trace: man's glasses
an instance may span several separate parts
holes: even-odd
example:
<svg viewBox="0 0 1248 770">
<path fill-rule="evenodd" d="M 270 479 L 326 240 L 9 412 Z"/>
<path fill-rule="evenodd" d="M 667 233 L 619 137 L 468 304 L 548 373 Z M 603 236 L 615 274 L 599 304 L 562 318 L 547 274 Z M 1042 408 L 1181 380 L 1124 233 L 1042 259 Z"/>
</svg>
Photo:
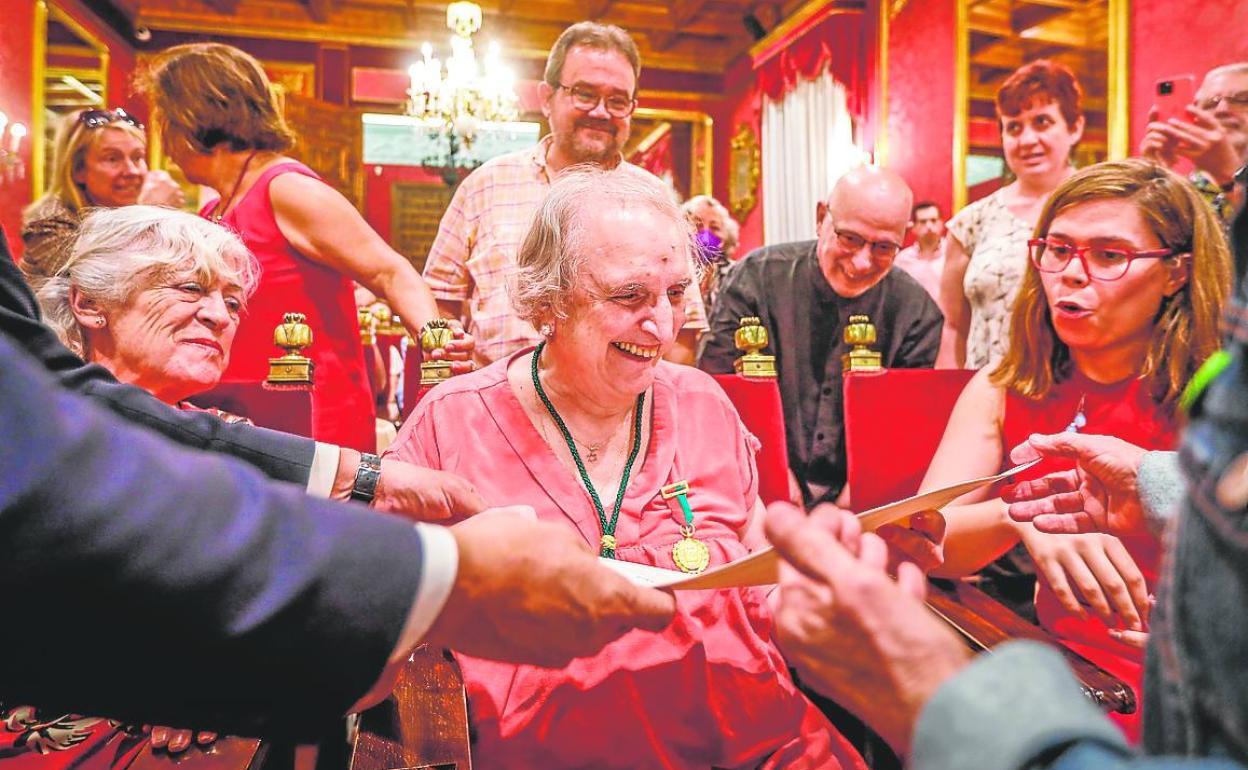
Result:
<svg viewBox="0 0 1248 770">
<path fill-rule="evenodd" d="M 1230 108 L 1234 109 L 1243 110 L 1248 109 L 1248 91 L 1241 91 L 1233 93 L 1215 96 L 1204 99 L 1198 100 L 1194 103 L 1200 108 L 1207 111 L 1212 111 L 1216 109 L 1220 103 L 1225 102 Z"/>
<path fill-rule="evenodd" d="M 584 112 L 589 112 L 595 109 L 601 102 L 610 116 L 617 118 L 629 117 L 635 109 L 637 100 L 632 97 L 621 94 L 614 94 L 603 96 L 591 89 L 580 85 L 569 86 L 557 83 L 556 88 L 569 92 L 573 107 Z"/>
<path fill-rule="evenodd" d="M 144 129 L 143 124 L 134 117 L 119 108 L 111 111 L 94 109 L 82 111 L 79 116 L 79 122 L 91 129 L 99 128 L 115 122 L 124 122 L 139 129 Z"/>
<path fill-rule="evenodd" d="M 872 257 L 878 260 L 888 260 L 894 258 L 901 249 L 900 245 L 891 241 L 869 241 L 853 231 L 847 230 L 835 229 L 838 246 L 846 251 L 857 252 L 869 244 Z"/>
<path fill-rule="evenodd" d="M 1028 241 L 1029 255 L 1032 263 L 1040 272 L 1057 273 L 1064 271 L 1072 259 L 1079 259 L 1088 277 L 1095 280 L 1106 281 L 1118 280 L 1126 274 L 1132 261 L 1136 259 L 1163 258 L 1173 255 L 1173 250 L 1167 249 L 1145 250 L 1141 251 L 1095 246 L 1079 246 L 1052 239 L 1033 239 Z"/>
</svg>

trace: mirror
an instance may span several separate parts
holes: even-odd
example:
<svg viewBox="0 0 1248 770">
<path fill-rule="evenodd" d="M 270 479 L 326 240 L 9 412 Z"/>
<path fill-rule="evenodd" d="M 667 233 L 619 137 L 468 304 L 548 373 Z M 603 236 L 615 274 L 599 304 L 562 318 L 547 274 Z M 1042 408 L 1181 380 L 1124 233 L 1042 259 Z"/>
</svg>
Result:
<svg viewBox="0 0 1248 770">
<path fill-rule="evenodd" d="M 958 21 L 955 144 L 954 210 L 987 195 L 1013 180 L 1002 156 L 999 126 L 995 111 L 995 95 L 1002 82 L 1020 65 L 1045 57 L 1068 66 L 1078 78 L 1084 90 L 1085 133 L 1075 150 L 1074 162 L 1079 167 L 1110 158 L 1127 156 L 1126 66 L 1126 16 L 1128 0 L 958 0 Z"/>
<path fill-rule="evenodd" d="M 90 33 L 54 3 L 38 0 L 36 7 L 36 25 L 35 68 L 37 88 L 33 99 L 34 126 L 32 130 L 33 172 L 32 177 L 35 197 L 42 195 L 50 175 L 55 131 L 60 117 L 67 113 L 90 107 L 104 108 L 108 103 L 107 80 L 110 53 L 104 42 Z"/>
<path fill-rule="evenodd" d="M 758 137 L 748 123 L 742 123 L 731 138 L 728 182 L 729 196 L 728 206 L 734 218 L 739 222 L 744 221 L 757 204 L 757 195 L 761 177 L 761 154 Z"/>
</svg>

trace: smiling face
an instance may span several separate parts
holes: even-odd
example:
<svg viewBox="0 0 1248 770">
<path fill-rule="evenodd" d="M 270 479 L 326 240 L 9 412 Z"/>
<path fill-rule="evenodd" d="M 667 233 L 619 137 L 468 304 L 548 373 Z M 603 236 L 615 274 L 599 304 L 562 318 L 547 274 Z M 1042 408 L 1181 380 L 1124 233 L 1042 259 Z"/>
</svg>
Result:
<svg viewBox="0 0 1248 770">
<path fill-rule="evenodd" d="M 885 278 L 893 264 L 897 250 L 887 257 L 874 253 L 886 244 L 901 245 L 910 216 L 910 197 L 902 182 L 872 180 L 868 175 L 865 182 L 841 180 L 825 209 L 821 206 L 817 219 L 817 257 L 821 271 L 834 291 L 842 298 L 859 297 Z M 848 243 L 855 236 L 864 241 L 857 249 Z"/>
<path fill-rule="evenodd" d="M 147 169 L 145 158 L 145 143 L 129 132 L 117 127 L 106 126 L 96 130 L 85 154 L 83 167 L 75 171 L 73 177 L 75 182 L 84 187 L 87 200 L 92 205 L 113 208 L 137 203 Z"/>
<path fill-rule="evenodd" d="M 1248 107 L 1234 105 L 1226 99 L 1222 99 L 1212 112 L 1226 133 L 1241 159 L 1248 160 Z M 1236 94 L 1248 93 L 1248 71 L 1233 69 L 1218 69 L 1207 74 L 1195 95 L 1195 101 L 1199 103 L 1208 99 Z"/>
<path fill-rule="evenodd" d="M 1033 102 L 1019 114 L 1001 117 L 1002 142 L 1006 162 L 1012 172 L 1021 179 L 1040 179 L 1058 177 L 1068 169 L 1072 150 L 1083 135 L 1083 117 L 1079 118 L 1074 126 L 1068 125 L 1057 101 Z"/>
<path fill-rule="evenodd" d="M 167 403 L 175 403 L 217 385 L 227 365 L 244 300 L 241 288 L 221 278 L 207 284 L 190 266 L 163 276 L 151 285 L 138 291 L 126 302 L 115 308 L 96 308 L 96 313 L 88 315 L 76 308 L 75 313 L 83 327 L 90 359 L 106 367 L 120 380 L 143 388 Z M 107 322 L 101 327 L 96 325 L 101 316 Z"/>
<path fill-rule="evenodd" d="M 1163 300 L 1179 291 L 1186 282 L 1187 268 L 1181 259 L 1133 259 L 1124 277 L 1113 281 L 1089 280 L 1079 259 L 1072 259 L 1061 273 L 1039 273 L 1057 337 L 1069 347 L 1075 358 L 1136 346 L 1143 356 L 1154 332 L 1154 323 Z M 1110 248 L 1141 251 L 1165 248 L 1134 203 L 1124 199 L 1105 199 L 1082 203 L 1061 212 L 1053 219 L 1047 235 L 1049 239 L 1080 246 L 1098 245 Z"/>
<path fill-rule="evenodd" d="M 583 163 L 609 163 L 619 155 L 629 136 L 632 116 L 615 117 L 607 112 L 604 98 L 614 96 L 632 99 L 636 89 L 636 81 L 632 67 L 625 56 L 617 51 L 577 46 L 568 51 L 561 74 L 560 84 L 539 83 L 539 93 L 542 99 L 542 110 L 548 121 L 560 156 L 566 164 Z M 603 96 L 592 110 L 586 111 L 576 108 L 569 87 Z"/>
<path fill-rule="evenodd" d="M 646 206 L 613 206 L 596 209 L 597 215 L 583 217 L 584 229 L 578 244 L 585 260 L 580 270 L 577 286 L 572 289 L 567 318 L 555 321 L 555 333 L 548 346 L 548 354 L 573 363 L 580 379 L 575 388 L 597 404 L 628 407 L 652 383 L 656 364 L 671 347 L 685 320 L 684 291 L 691 281 L 689 244 L 684 228 Z"/>
</svg>

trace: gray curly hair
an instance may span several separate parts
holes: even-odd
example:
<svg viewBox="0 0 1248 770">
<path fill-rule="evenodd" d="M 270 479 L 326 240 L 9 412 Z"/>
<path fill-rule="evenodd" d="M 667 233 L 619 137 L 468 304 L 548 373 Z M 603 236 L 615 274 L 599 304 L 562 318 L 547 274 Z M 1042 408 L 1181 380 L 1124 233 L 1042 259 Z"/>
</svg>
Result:
<svg viewBox="0 0 1248 770">
<path fill-rule="evenodd" d="M 79 355 L 86 354 L 82 331 L 70 305 L 71 288 L 107 307 L 120 307 L 133 298 L 135 294 L 174 272 L 193 269 L 202 281 L 212 284 L 221 278 L 240 287 L 245 300 L 253 294 L 260 279 L 260 266 L 237 235 L 196 215 L 170 208 L 142 205 L 94 210 L 85 217 L 63 264 L 46 278 L 33 278 L 33 287 L 48 323 L 65 345 Z"/>
<path fill-rule="evenodd" d="M 659 178 L 634 169 L 622 168 L 607 171 L 593 164 L 582 164 L 565 169 L 554 181 L 534 216 L 518 253 L 518 265 L 510 286 L 512 303 L 519 317 L 536 327 L 544 320 L 567 317 L 569 295 L 578 284 L 585 257 L 582 241 L 585 230 L 584 219 L 594 211 L 612 207 L 649 208 L 680 229 L 682 246 L 694 281 L 698 279 L 698 269 L 693 260 L 693 229 Z"/>
</svg>

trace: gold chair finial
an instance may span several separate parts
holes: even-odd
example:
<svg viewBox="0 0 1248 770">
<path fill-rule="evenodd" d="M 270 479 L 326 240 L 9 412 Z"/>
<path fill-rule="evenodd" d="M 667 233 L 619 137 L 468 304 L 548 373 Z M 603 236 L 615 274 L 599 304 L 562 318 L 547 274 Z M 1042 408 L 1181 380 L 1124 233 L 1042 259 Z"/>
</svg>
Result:
<svg viewBox="0 0 1248 770">
<path fill-rule="evenodd" d="M 741 376 L 753 379 L 776 379 L 775 356 L 762 354 L 761 349 L 769 345 L 769 335 L 758 316 L 746 316 L 741 318 L 738 329 L 734 334 L 735 346 L 746 354 L 734 361 L 734 369 Z"/>
<path fill-rule="evenodd" d="M 310 387 L 313 381 L 314 365 L 312 361 L 302 354 L 303 349 L 311 345 L 313 341 L 313 332 L 306 323 L 306 316 L 301 313 L 285 313 L 283 322 L 274 329 L 274 344 L 286 351 L 284 355 L 269 359 L 269 374 L 265 385 L 283 388 L 292 388 L 296 389 Z"/>
<path fill-rule="evenodd" d="M 851 315 L 843 334 L 844 342 L 852 346 L 850 350 L 842 356 L 843 371 L 859 371 L 878 370 L 882 368 L 881 353 L 871 350 L 868 346 L 876 342 L 876 329 L 867 315 Z"/>
<path fill-rule="evenodd" d="M 446 359 L 436 360 L 432 359 L 429 354 L 436 350 L 444 349 L 453 339 L 453 333 L 448 322 L 444 319 L 438 318 L 430 321 L 422 327 L 420 343 L 423 353 L 421 367 L 421 387 L 431 387 L 447 380 L 452 376 L 451 365 Z"/>
</svg>

